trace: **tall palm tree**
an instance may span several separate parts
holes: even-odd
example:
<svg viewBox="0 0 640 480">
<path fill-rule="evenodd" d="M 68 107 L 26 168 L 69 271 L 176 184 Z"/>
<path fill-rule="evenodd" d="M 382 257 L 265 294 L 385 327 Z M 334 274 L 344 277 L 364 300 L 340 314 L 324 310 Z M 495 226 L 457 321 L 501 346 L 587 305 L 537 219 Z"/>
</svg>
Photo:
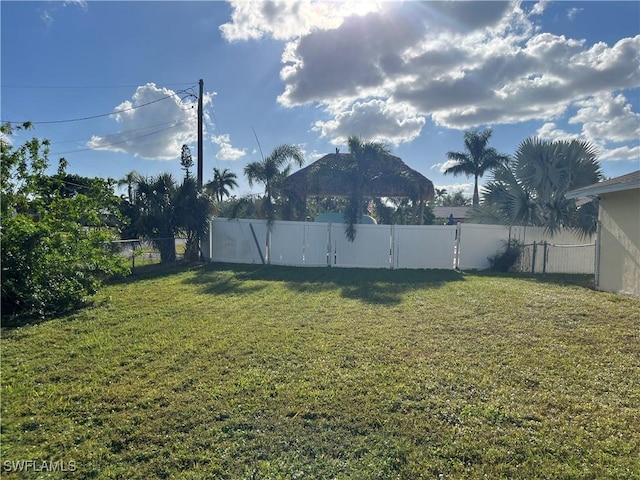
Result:
<svg viewBox="0 0 640 480">
<path fill-rule="evenodd" d="M 275 218 L 275 209 L 273 203 L 273 197 L 278 194 L 278 188 L 283 178 L 290 170 L 291 162 L 301 167 L 304 163 L 304 157 L 302 151 L 298 146 L 289 144 L 282 144 L 274 149 L 270 155 L 259 162 L 253 162 L 246 165 L 244 171 L 250 187 L 255 183 L 261 183 L 265 185 L 265 194 L 264 201 L 266 219 L 271 223 Z"/>
<path fill-rule="evenodd" d="M 592 202 L 578 207 L 573 200 L 566 199 L 565 195 L 567 191 L 595 183 L 602 179 L 596 148 L 588 142 L 575 140 L 569 141 L 549 141 L 536 138 L 528 138 L 520 144 L 512 164 L 502 166 L 494 171 L 493 180 L 487 184 L 483 193 L 484 200 L 483 205 L 474 215 L 476 220 L 483 221 L 483 217 L 511 225 L 522 225 L 543 226 L 551 235 L 563 228 L 570 228 L 582 234 L 590 234 L 595 232 L 597 216 L 597 206 Z"/>
<path fill-rule="evenodd" d="M 351 187 L 351 193 L 347 200 L 345 212 L 345 231 L 347 238 L 352 242 L 356 236 L 356 225 L 365 212 L 364 190 L 366 185 L 373 179 L 377 172 L 376 166 L 379 162 L 383 161 L 384 157 L 390 155 L 389 147 L 382 143 L 370 141 L 366 142 L 356 136 L 350 136 L 347 142 L 352 162 L 348 170 L 349 180 Z"/>
<path fill-rule="evenodd" d="M 213 194 L 215 199 L 220 203 L 226 195 L 227 199 L 230 195 L 230 190 L 239 186 L 236 180 L 237 176 L 234 172 L 226 168 L 221 171 L 217 168 L 213 168 L 214 175 L 213 180 L 205 185 L 206 189 Z"/>
<path fill-rule="evenodd" d="M 487 171 L 495 168 L 502 164 L 508 163 L 510 156 L 499 153 L 493 148 L 487 146 L 492 133 L 492 129 L 486 129 L 481 132 L 473 130 L 465 132 L 464 137 L 465 152 L 459 152 L 451 151 L 447 153 L 447 158 L 458 163 L 446 169 L 443 174 L 452 174 L 455 176 L 462 174 L 469 176 L 474 175 L 474 183 L 473 206 L 478 206 L 479 202 L 478 181 Z"/>
</svg>

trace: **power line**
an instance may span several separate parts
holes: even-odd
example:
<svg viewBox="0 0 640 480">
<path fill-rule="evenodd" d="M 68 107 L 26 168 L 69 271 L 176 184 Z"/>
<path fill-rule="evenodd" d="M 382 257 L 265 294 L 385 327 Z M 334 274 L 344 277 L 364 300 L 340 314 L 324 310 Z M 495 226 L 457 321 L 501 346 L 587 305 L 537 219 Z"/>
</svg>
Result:
<svg viewBox="0 0 640 480">
<path fill-rule="evenodd" d="M 103 138 L 117 136 L 135 132 L 149 129 L 166 125 L 177 126 L 174 121 L 169 122 L 165 122 L 161 123 L 124 131 L 113 133 L 101 135 L 93 135 L 95 136 L 99 136 Z M 89 138 L 84 138 L 69 140 L 65 140 L 53 142 L 50 142 L 50 146 L 57 145 L 55 146 L 68 143 L 83 142 L 90 141 L 94 137 Z"/>
<path fill-rule="evenodd" d="M 130 88 L 137 88 L 141 85 L 93 85 L 89 86 L 75 85 L 59 85 L 55 86 L 51 85 L 1 85 L 0 88 L 5 89 L 5 88 L 14 89 L 107 89 Z M 193 82 L 184 82 L 182 83 L 162 83 L 161 86 L 193 86 Z"/>
<path fill-rule="evenodd" d="M 133 110 L 153 104 L 167 99 L 176 96 L 176 94 L 171 94 L 160 98 L 140 105 L 134 106 L 124 109 L 118 110 L 108 113 L 72 119 L 67 119 L 63 120 L 28 122 L 34 125 L 67 123 L 88 120 L 108 116 Z M 27 121 L 1 120 L 2 123 L 13 123 L 20 124 L 27 123 Z"/>
<path fill-rule="evenodd" d="M 100 149 L 107 147 L 129 142 L 138 139 L 143 138 L 157 134 L 187 123 L 188 122 L 184 121 L 173 125 L 169 127 L 162 129 L 143 135 L 137 137 L 129 138 L 123 140 L 102 145 L 100 145 Z M 98 148 L 83 148 L 85 149 L 80 149 L 61 152 L 56 152 L 48 154 L 51 156 L 56 156 L 71 153 L 77 153 L 81 152 L 88 151 L 98 150 Z"/>
</svg>

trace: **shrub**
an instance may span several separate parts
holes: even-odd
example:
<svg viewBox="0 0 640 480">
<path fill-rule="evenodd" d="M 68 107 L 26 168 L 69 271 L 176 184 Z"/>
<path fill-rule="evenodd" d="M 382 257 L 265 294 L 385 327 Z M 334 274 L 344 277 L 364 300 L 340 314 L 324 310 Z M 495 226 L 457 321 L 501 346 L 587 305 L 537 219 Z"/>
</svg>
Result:
<svg viewBox="0 0 640 480">
<path fill-rule="evenodd" d="M 64 183 L 66 162 L 61 159 L 57 175 L 46 175 L 48 143 L 33 139 L 16 148 L 2 138 L 2 171 L 1 182 L 2 204 L 2 223 L 0 233 L 2 280 L 2 315 L 21 314 L 52 315 L 79 307 L 87 297 L 96 291 L 105 276 L 126 272 L 125 259 L 117 254 L 112 243 L 116 232 L 106 225 L 117 210 L 118 201 L 109 182 L 102 179 L 87 179 L 88 185 Z M 11 128 L 7 125 L 2 125 L 2 133 L 11 134 Z M 82 187 L 82 191 L 68 188 L 68 185 Z"/>
<path fill-rule="evenodd" d="M 522 243 L 516 240 L 512 240 L 508 242 L 505 241 L 502 249 L 501 249 L 493 255 L 489 256 L 488 259 L 490 266 L 490 270 L 498 272 L 511 272 L 521 256 L 523 249 Z"/>
</svg>

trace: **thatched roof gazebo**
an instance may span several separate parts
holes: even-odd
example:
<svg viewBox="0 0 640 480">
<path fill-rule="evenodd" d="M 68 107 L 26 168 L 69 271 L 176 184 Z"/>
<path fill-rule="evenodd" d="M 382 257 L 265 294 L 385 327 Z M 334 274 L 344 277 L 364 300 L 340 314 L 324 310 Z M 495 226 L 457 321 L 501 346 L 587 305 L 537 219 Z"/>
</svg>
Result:
<svg viewBox="0 0 640 480">
<path fill-rule="evenodd" d="M 417 223 L 421 223 L 423 209 L 425 202 L 432 200 L 434 195 L 433 183 L 420 173 L 406 165 L 400 158 L 392 155 L 385 155 L 374 163 L 367 166 L 367 179 L 363 187 L 363 196 L 372 198 L 389 197 L 407 197 L 412 199 L 415 208 L 419 206 L 420 212 L 419 216 L 414 213 Z M 353 190 L 353 178 L 354 160 L 351 153 L 328 154 L 287 177 L 284 182 L 284 191 L 286 195 L 301 198 L 306 198 L 316 196 L 348 197 Z"/>
</svg>

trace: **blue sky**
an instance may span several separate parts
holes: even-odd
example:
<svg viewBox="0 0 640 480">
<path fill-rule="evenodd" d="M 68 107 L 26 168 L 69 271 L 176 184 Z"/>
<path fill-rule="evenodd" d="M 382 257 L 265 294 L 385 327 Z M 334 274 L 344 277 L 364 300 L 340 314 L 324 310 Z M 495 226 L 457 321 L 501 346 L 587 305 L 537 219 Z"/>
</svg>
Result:
<svg viewBox="0 0 640 480">
<path fill-rule="evenodd" d="M 29 134 L 50 139 L 52 163 L 65 156 L 72 174 L 118 178 L 133 170 L 147 176 L 169 171 L 178 179 L 183 175 L 179 162 L 181 145 L 187 143 L 196 159 L 196 110 L 193 96 L 202 77 L 205 89 L 204 180 L 211 180 L 213 168 L 230 168 L 241 180 L 237 195 L 250 191 L 242 172 L 245 165 L 261 158 L 254 130 L 265 155 L 282 142 L 301 145 L 308 164 L 337 147 L 346 152 L 345 139 L 351 134 L 387 143 L 395 155 L 442 187 L 471 193 L 472 178 L 443 176 L 447 151 L 460 150 L 465 129 L 493 127 L 492 147 L 511 155 L 525 138 L 536 135 L 547 139 L 576 138 L 591 140 L 599 149 L 604 175 L 616 176 L 640 169 L 640 2 L 627 2 L 399 2 L 319 2 L 315 1 L 253 2 L 79 2 L 1 2 L 1 121 L 36 121 L 35 129 Z M 25 134 L 12 139 L 19 144 Z"/>
</svg>

